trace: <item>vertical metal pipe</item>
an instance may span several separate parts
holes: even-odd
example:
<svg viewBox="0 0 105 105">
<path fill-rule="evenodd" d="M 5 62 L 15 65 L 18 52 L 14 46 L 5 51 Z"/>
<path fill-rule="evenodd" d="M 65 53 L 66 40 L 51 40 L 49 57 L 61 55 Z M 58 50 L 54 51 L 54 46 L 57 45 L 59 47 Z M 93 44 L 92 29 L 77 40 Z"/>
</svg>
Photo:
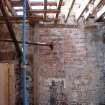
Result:
<svg viewBox="0 0 105 105">
<path fill-rule="evenodd" d="M 27 87 L 26 74 L 26 0 L 22 0 L 23 10 L 23 17 L 22 30 L 22 99 L 23 103 L 22 101 L 23 105 L 28 105 L 28 96 Z"/>
</svg>

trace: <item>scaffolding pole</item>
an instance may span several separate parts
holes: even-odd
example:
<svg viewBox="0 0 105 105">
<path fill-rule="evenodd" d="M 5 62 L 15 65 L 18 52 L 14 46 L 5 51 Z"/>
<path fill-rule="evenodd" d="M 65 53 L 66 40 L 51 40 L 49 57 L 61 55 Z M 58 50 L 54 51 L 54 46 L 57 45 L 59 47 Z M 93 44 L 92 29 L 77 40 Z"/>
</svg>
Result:
<svg viewBox="0 0 105 105">
<path fill-rule="evenodd" d="M 22 88 L 22 101 L 23 105 L 29 105 L 28 98 L 27 86 L 28 84 L 27 85 L 26 75 L 27 77 L 26 70 L 26 0 L 22 0 L 23 12 L 23 16 L 22 29 L 22 78 L 21 82 Z"/>
</svg>

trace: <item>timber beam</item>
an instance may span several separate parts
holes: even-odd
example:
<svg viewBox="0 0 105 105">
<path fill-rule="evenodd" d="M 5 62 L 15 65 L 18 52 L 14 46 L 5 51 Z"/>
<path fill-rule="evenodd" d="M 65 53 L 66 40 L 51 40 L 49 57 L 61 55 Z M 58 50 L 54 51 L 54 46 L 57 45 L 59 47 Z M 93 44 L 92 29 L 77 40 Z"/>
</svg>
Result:
<svg viewBox="0 0 105 105">
<path fill-rule="evenodd" d="M 30 5 L 33 6 L 44 6 L 44 3 L 42 2 L 31 2 Z M 21 1 L 12 1 L 12 6 L 22 6 L 22 5 Z M 50 1 L 52 2 L 48 1 L 46 5 L 49 6 L 57 6 L 57 2 Z M 64 2 L 63 1 L 62 6 L 64 6 Z"/>
<path fill-rule="evenodd" d="M 78 28 L 78 25 L 66 24 L 39 24 L 39 27 L 42 28 Z"/>
<path fill-rule="evenodd" d="M 75 0 L 70 0 L 69 9 L 68 13 L 66 17 L 65 22 L 66 23 L 70 15 L 70 14 L 75 2 Z"/>
<path fill-rule="evenodd" d="M 56 16 L 55 19 L 56 17 L 55 23 L 57 23 L 57 20 L 60 12 L 63 1 L 64 0 L 59 0 L 58 10 L 57 8 L 58 12 L 59 11 L 57 14 L 56 12 Z"/>
<path fill-rule="evenodd" d="M 0 0 L 0 7 L 1 11 L 6 23 L 6 25 L 10 33 L 10 36 L 14 43 L 15 47 L 18 57 L 19 63 L 21 62 L 21 50 L 16 38 L 15 33 L 13 29 L 12 25 L 9 21 L 9 19 L 6 12 L 5 7 L 5 5 L 4 0 Z"/>
<path fill-rule="evenodd" d="M 90 9 L 88 11 L 84 16 L 85 20 L 87 20 L 90 14 L 94 14 L 93 13 L 102 0 L 97 0 L 94 2 L 94 6 L 90 7 Z"/>
<path fill-rule="evenodd" d="M 31 23 L 36 22 L 40 20 L 43 20 L 43 17 L 41 16 L 35 16 L 31 17 L 27 17 L 26 20 L 27 23 Z M 22 23 L 22 17 L 21 16 L 15 17 L 16 16 L 12 16 L 8 17 L 8 18 L 11 23 L 18 23 L 16 24 Z M 6 22 L 4 17 L 2 16 L 0 16 L 0 24 L 4 24 L 2 23 L 6 24 L 4 23 Z"/>
<path fill-rule="evenodd" d="M 101 11 L 97 12 L 95 19 L 95 21 L 98 21 L 103 15 L 104 13 L 105 15 L 105 5 L 99 10 Z"/>
<path fill-rule="evenodd" d="M 8 0 L 4 0 L 5 3 L 8 9 L 12 16 L 13 15 L 14 16 L 16 14 L 14 8 L 12 6 L 10 1 Z"/>
<path fill-rule="evenodd" d="M 77 11 L 75 17 L 77 21 L 78 21 L 84 12 L 87 7 L 91 1 L 92 0 L 83 0 L 81 6 Z"/>
<path fill-rule="evenodd" d="M 33 45 L 42 46 L 47 46 L 51 48 L 52 51 L 53 49 L 53 42 L 49 43 L 45 43 L 37 42 L 34 43 L 26 41 L 27 46 L 28 45 L 32 45 L 35 46 Z M 0 42 L 4 42 L 13 43 L 13 41 L 11 40 L 4 39 L 0 39 Z M 22 41 L 16 41 L 20 44 L 22 44 Z"/>
</svg>

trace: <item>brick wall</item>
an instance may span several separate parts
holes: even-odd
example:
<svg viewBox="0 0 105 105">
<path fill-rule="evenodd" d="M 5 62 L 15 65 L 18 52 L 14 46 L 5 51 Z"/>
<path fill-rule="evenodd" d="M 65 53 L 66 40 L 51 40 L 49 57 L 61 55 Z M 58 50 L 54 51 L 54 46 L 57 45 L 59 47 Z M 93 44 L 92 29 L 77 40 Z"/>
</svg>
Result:
<svg viewBox="0 0 105 105">
<path fill-rule="evenodd" d="M 43 29 L 39 29 L 39 41 L 42 42 L 49 42 L 53 41 L 54 45 L 54 49 L 52 51 L 50 48 L 46 47 L 38 47 L 39 52 L 38 75 L 38 82 L 39 80 L 38 91 L 39 103 L 45 105 L 49 105 L 49 100 L 50 95 L 49 88 L 50 83 L 48 82 L 56 78 L 57 79 L 63 79 L 64 81 L 65 86 L 64 87 L 64 91 L 66 99 L 67 104 L 74 104 L 76 103 L 86 105 L 90 104 L 95 105 L 95 104 L 104 103 L 104 91 L 105 91 L 104 87 L 104 83 L 103 78 L 104 80 L 104 73 L 103 75 L 104 69 L 104 45 L 102 40 L 102 36 L 103 30 L 100 29 L 102 28 L 93 27 L 82 29 L 77 28 L 71 29 Z"/>
</svg>

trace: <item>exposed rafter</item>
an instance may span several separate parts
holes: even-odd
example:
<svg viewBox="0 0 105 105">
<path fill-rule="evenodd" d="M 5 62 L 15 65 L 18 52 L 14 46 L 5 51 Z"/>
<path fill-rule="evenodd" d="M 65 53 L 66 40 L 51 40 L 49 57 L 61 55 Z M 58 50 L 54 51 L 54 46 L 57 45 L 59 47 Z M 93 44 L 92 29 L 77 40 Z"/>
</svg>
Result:
<svg viewBox="0 0 105 105">
<path fill-rule="evenodd" d="M 91 12 L 91 14 L 92 14 L 94 10 L 95 10 L 102 0 L 96 0 L 93 5 L 84 16 L 84 17 L 86 21 L 89 16 Z"/>
<path fill-rule="evenodd" d="M 96 22 L 105 12 L 105 4 L 98 13 L 97 11 L 97 13 L 95 18 Z"/>
<path fill-rule="evenodd" d="M 47 0 L 44 0 L 44 10 L 47 11 Z M 45 11 L 44 16 L 44 20 L 46 20 L 46 15 L 47 15 Z"/>
<path fill-rule="evenodd" d="M 19 63 L 21 62 L 21 50 L 17 41 L 14 30 L 13 29 L 12 25 L 9 21 L 9 19 L 6 12 L 5 7 L 5 5 L 4 0 L 0 0 L 0 7 L 2 14 L 4 17 L 6 24 L 7 27 L 10 33 L 10 36 L 14 43 L 16 49 L 17 55 L 18 53 Z"/>
<path fill-rule="evenodd" d="M 58 19 L 58 18 L 61 8 L 63 1 L 64 0 L 59 0 L 58 9 L 59 12 L 56 13 L 56 17 L 54 18 Z M 57 20 L 55 20 L 55 23 L 57 23 Z"/>
<path fill-rule="evenodd" d="M 77 11 L 75 17 L 77 21 L 78 21 L 84 12 L 86 8 L 91 1 L 92 0 L 83 0 L 83 1 L 80 7 Z"/>
<path fill-rule="evenodd" d="M 30 17 L 32 15 L 31 8 L 29 0 L 26 1 L 27 5 L 27 11 L 28 9 L 27 13 L 27 16 Z"/>
<path fill-rule="evenodd" d="M 8 9 L 12 16 L 13 15 L 14 16 L 15 15 L 15 11 L 12 6 L 10 0 L 4 0 L 5 3 Z"/>
<path fill-rule="evenodd" d="M 69 17 L 74 4 L 75 0 L 70 0 L 69 6 L 69 10 L 67 15 L 65 19 L 65 21 L 66 23 Z"/>
</svg>

